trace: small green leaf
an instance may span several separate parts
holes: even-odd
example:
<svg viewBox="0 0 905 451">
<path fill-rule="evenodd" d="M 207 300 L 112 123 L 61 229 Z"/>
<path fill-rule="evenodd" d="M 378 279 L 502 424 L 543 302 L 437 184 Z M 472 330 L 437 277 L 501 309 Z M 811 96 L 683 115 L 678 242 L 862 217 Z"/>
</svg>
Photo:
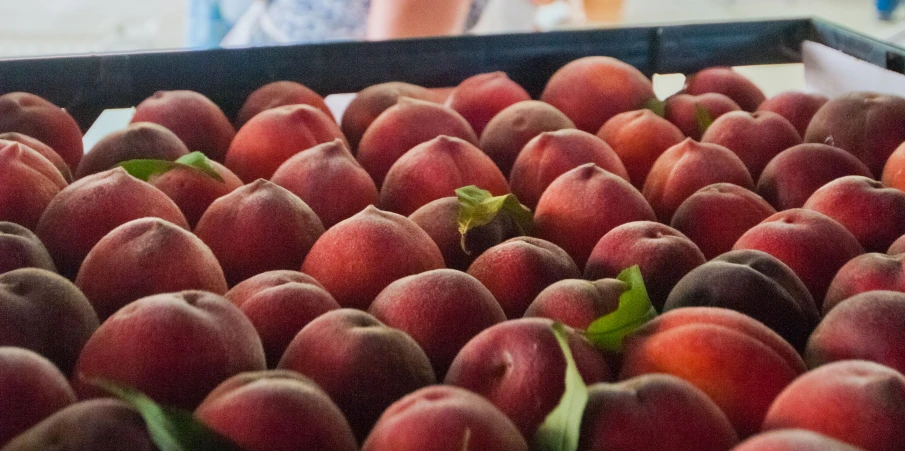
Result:
<svg viewBox="0 0 905 451">
<path fill-rule="evenodd" d="M 619 304 L 617 310 L 597 319 L 589 325 L 585 335 L 597 347 L 606 351 L 617 352 L 621 351 L 624 336 L 640 327 L 658 314 L 651 303 L 647 293 L 639 267 L 635 265 L 621 272 L 616 279 L 628 284 L 628 289 L 620 295 Z"/>
<path fill-rule="evenodd" d="M 188 411 L 159 405 L 151 399 L 136 389 L 110 381 L 95 379 L 92 383 L 126 402 L 138 411 L 143 418 L 153 441 L 161 451 L 169 451 L 242 450 L 238 446 L 200 422 Z"/>
<path fill-rule="evenodd" d="M 179 158 L 175 161 L 148 159 L 135 159 L 119 163 L 129 174 L 143 181 L 149 181 L 152 176 L 163 174 L 177 167 L 187 167 L 197 171 L 222 183 L 225 181 L 222 177 L 212 166 L 209 159 L 202 152 L 193 152 Z"/>
<path fill-rule="evenodd" d="M 540 426 L 535 436 L 535 441 L 538 449 L 542 451 L 576 451 L 578 447 L 582 417 L 588 401 L 588 390 L 579 372 L 569 347 L 566 329 L 562 323 L 554 323 L 552 327 L 554 333 L 566 360 L 567 365 L 565 375 L 565 390 L 559 404 L 548 415 Z"/>
<path fill-rule="evenodd" d="M 524 234 L 529 233 L 533 226 L 533 215 L 530 209 L 521 204 L 513 193 L 495 197 L 489 192 L 472 185 L 456 189 L 460 207 L 458 218 L 458 228 L 461 235 L 461 244 L 463 251 L 470 253 L 465 244 L 465 239 L 468 232 L 473 229 L 488 224 L 494 220 L 498 214 L 506 214 L 511 216 Z"/>
<path fill-rule="evenodd" d="M 714 120 L 711 114 L 707 109 L 696 103 L 694 112 L 695 114 L 696 121 L 702 135 L 703 135 L 713 122 Z"/>
<path fill-rule="evenodd" d="M 130 175 L 144 181 L 148 181 L 152 176 L 164 173 L 177 166 L 175 162 L 165 160 L 145 159 L 135 159 L 119 163 L 119 166 L 123 167 Z"/>
<path fill-rule="evenodd" d="M 644 107 L 652 111 L 657 115 L 661 117 L 665 117 L 666 100 L 660 100 L 656 97 L 652 97 L 645 103 Z"/>
<path fill-rule="evenodd" d="M 183 156 L 176 160 L 177 163 L 189 166 L 199 170 L 214 179 L 220 182 L 225 182 L 222 177 L 214 168 L 210 163 L 210 161 L 202 152 L 196 151 Z"/>
</svg>

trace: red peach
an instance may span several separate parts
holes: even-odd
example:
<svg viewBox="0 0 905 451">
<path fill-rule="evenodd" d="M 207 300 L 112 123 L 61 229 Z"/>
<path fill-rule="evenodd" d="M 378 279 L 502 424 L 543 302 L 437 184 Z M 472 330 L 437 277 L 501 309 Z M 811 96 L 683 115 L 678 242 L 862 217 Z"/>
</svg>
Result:
<svg viewBox="0 0 905 451">
<path fill-rule="evenodd" d="M 223 162 L 236 131 L 219 106 L 201 93 L 185 90 L 175 90 L 173 91 L 158 91 L 140 103 L 136 108 L 131 122 L 150 122 L 162 125 L 177 135 L 185 144 L 190 151 L 199 151 L 215 161 Z"/>
<path fill-rule="evenodd" d="M 595 134 L 607 120 L 619 113 L 640 109 L 648 101 L 655 97 L 650 79 L 633 66 L 611 57 L 601 56 L 590 56 L 574 60 L 557 70 L 549 79 L 540 98 L 560 110 L 573 121 L 578 129 Z"/>
<path fill-rule="evenodd" d="M 752 176 L 753 180 L 758 180 L 764 168 L 776 155 L 785 150 L 796 145 L 802 144 L 802 140 L 798 132 L 790 122 L 780 115 L 767 111 L 760 111 L 752 113 L 738 111 L 724 114 L 715 120 L 701 138 L 702 142 L 719 144 L 731 150 L 742 159 Z"/>
<path fill-rule="evenodd" d="M 46 144 L 30 136 L 15 132 L 8 132 L 4 133 L 0 133 L 0 140 L 13 141 L 17 142 L 31 148 L 49 160 L 60 172 L 67 184 L 73 182 L 73 175 L 72 171 L 60 155 Z"/>
<path fill-rule="evenodd" d="M 16 269 L 30 267 L 39 268 L 56 272 L 56 268 L 51 257 L 46 248 L 35 234 L 23 226 L 10 222 L 0 221 L 0 274 Z"/>
<path fill-rule="evenodd" d="M 0 96 L 0 132 L 18 132 L 32 137 L 44 143 L 60 155 L 69 167 L 71 171 L 75 171 L 84 153 L 81 130 L 78 124 L 66 111 L 46 100 L 34 94 L 19 92 L 11 92 Z"/>
<path fill-rule="evenodd" d="M 601 237 L 617 226 L 634 221 L 647 220 L 654 221 L 656 217 L 652 208 L 638 190 L 625 180 L 589 162 L 566 172 L 551 183 L 541 196 L 535 211 L 535 232 L 538 237 L 549 241 L 563 248 L 572 258 L 579 268 L 583 268 L 594 247 Z"/>
<path fill-rule="evenodd" d="M 769 217 L 743 234 L 735 244 L 732 249 L 751 249 L 760 250 L 772 255 L 790 267 L 807 287 L 820 311 L 829 285 L 837 271 L 848 261 L 864 252 L 857 239 L 839 223 L 825 215 L 811 210 L 799 209 L 789 209 L 777 213 Z"/>
<path fill-rule="evenodd" d="M 492 293 L 476 278 L 460 271 L 449 269 L 438 269 L 405 277 L 392 283 L 380 292 L 368 308 L 368 312 L 386 325 L 406 332 L 420 345 L 427 355 L 438 378 L 442 379 L 455 356 L 468 341 L 484 329 L 506 320 L 506 315 Z"/>
<path fill-rule="evenodd" d="M 687 198 L 680 204 L 672 218 L 670 225 L 693 241 L 708 260 L 731 250 L 734 244 L 745 232 L 776 212 L 768 202 L 750 190 L 730 183 L 717 183 L 703 187 Z"/>
<path fill-rule="evenodd" d="M 741 110 L 738 104 L 726 95 L 715 92 L 706 92 L 695 95 L 680 92 L 669 97 L 664 102 L 664 117 L 680 129 L 685 136 L 700 141 L 706 130 L 707 125 L 700 116 L 700 111 L 705 112 L 710 120 L 714 120 L 726 113 Z"/>
<path fill-rule="evenodd" d="M 876 290 L 888 290 L 905 292 L 905 254 L 890 255 L 878 253 L 866 253 L 855 257 L 844 264 L 836 273 L 829 286 L 822 306 L 824 314 L 843 301 L 859 293 Z"/>
<path fill-rule="evenodd" d="M 173 161 L 189 153 L 188 147 L 177 135 L 162 125 L 149 122 L 135 122 L 130 124 L 125 128 L 108 134 L 98 141 L 84 156 L 74 174 L 76 179 L 107 170 L 112 168 L 123 162 L 135 159 L 152 159 Z"/>
<path fill-rule="evenodd" d="M 0 410 L 9 413 L 0 418 L 0 446 L 4 445 L 16 436 L 42 421 L 47 417 L 71 404 L 76 402 L 76 396 L 66 378 L 55 365 L 44 357 L 32 351 L 22 348 L 1 346 L 0 354 Z"/>
<path fill-rule="evenodd" d="M 66 183 L 62 176 L 52 163 L 32 149 L 16 142 L 8 141 L 0 141 L 0 179 L 4 180 L 0 188 L 0 220 L 15 223 L 34 231 L 42 214 L 61 190 L 65 189 Z"/>
<path fill-rule="evenodd" d="M 582 164 L 592 163 L 630 182 L 628 173 L 619 156 L 607 143 L 597 136 L 575 129 L 564 129 L 539 134 L 528 142 L 519 153 L 512 167 L 509 179 L 513 192 L 523 204 L 530 208 L 534 208 L 545 189 L 560 175 Z"/>
<path fill-rule="evenodd" d="M 802 137 L 805 135 L 808 125 L 815 114 L 823 105 L 829 101 L 828 97 L 819 93 L 796 91 L 784 91 L 769 98 L 759 105 L 758 111 L 770 111 L 778 114 L 786 118 L 796 129 Z"/>
<path fill-rule="evenodd" d="M 396 104 L 383 111 L 370 125 L 361 138 L 356 155 L 360 164 L 371 176 L 378 187 L 382 186 L 385 176 L 394 163 L 404 154 L 417 145 L 431 140 L 441 135 L 445 135 L 462 139 L 474 145 L 478 143 L 477 136 L 468 123 L 459 113 L 449 107 L 429 101 L 403 97 L 398 100 Z"/>
<path fill-rule="evenodd" d="M 225 165 L 245 182 L 249 183 L 259 178 L 269 179 L 281 164 L 296 154 L 320 144 L 330 142 L 337 138 L 346 141 L 339 127 L 331 117 L 311 105 L 298 104 L 278 107 L 263 111 L 249 120 L 236 134 L 225 157 Z"/>
<path fill-rule="evenodd" d="M 479 138 L 487 123 L 498 113 L 507 107 L 520 101 L 531 100 L 530 94 L 519 85 L 508 77 L 503 71 L 478 74 L 470 77 L 462 81 L 447 97 L 445 104 L 463 116 L 469 123 Z"/>
<path fill-rule="evenodd" d="M 656 213 L 657 218 L 664 223 L 670 222 L 676 210 L 683 201 L 700 189 L 710 184 L 723 182 L 735 184 L 747 189 L 754 189 L 754 184 L 751 175 L 741 159 L 730 150 L 718 144 L 700 143 L 688 138 L 680 143 L 668 149 L 657 159 L 647 177 L 642 193 Z"/>
<path fill-rule="evenodd" d="M 193 410 L 211 390 L 228 378 L 241 372 L 263 370 L 266 366 L 264 352 L 259 338 L 252 324 L 238 309 L 222 296 L 200 291 L 186 291 L 178 293 L 157 294 L 134 301 L 111 316 L 101 325 L 84 346 L 76 364 L 73 386 L 81 398 L 95 397 L 101 394 L 100 389 L 90 384 L 96 378 L 132 386 L 160 403 Z"/>
<path fill-rule="evenodd" d="M 750 80 L 729 67 L 710 67 L 688 76 L 685 84 L 684 91 L 690 94 L 696 95 L 708 92 L 714 92 L 724 94 L 738 104 L 742 110 L 752 112 L 756 110 L 760 104 L 764 102 L 766 98 L 762 91 Z"/>
<path fill-rule="evenodd" d="M 873 178 L 871 171 L 855 156 L 839 148 L 820 143 L 806 143 L 789 148 L 773 158 L 764 169 L 756 187 L 757 193 L 778 210 L 785 210 L 793 208 L 801 208 L 807 200 L 816 190 L 835 179 L 849 175 L 859 175 Z"/>
<path fill-rule="evenodd" d="M 377 203 L 379 193 L 373 180 L 357 161 L 343 142 L 337 139 L 331 142 L 320 144 L 290 158 L 274 172 L 271 181 L 285 188 L 303 200 L 318 216 L 326 229 L 372 205 Z"/>
<path fill-rule="evenodd" d="M 458 138 L 441 135 L 431 140 L 417 145 L 401 156 L 391 167 L 387 173 L 380 191 L 380 203 L 382 209 L 408 216 L 422 206 L 434 200 L 455 194 L 455 190 L 464 186 L 474 185 L 489 192 L 495 196 L 509 194 L 509 186 L 505 177 L 489 157 L 471 143 Z"/>
<path fill-rule="evenodd" d="M 324 451 L 357 451 L 358 447 L 349 425 L 342 413 L 328 395 L 310 379 L 294 371 L 277 370 L 241 373 L 222 382 L 209 394 L 194 412 L 196 418 L 215 431 L 230 439 L 245 451 L 285 451 L 305 449 Z"/>
<path fill-rule="evenodd" d="M 863 451 L 861 449 L 816 432 L 803 429 L 777 429 L 756 434 L 735 447 L 731 451 Z"/>
<path fill-rule="evenodd" d="M 637 189 L 641 190 L 648 173 L 656 160 L 665 150 L 681 142 L 684 138 L 683 133 L 673 124 L 648 109 L 643 109 L 618 114 L 603 124 L 597 135 L 611 146 L 613 150 L 623 163 L 629 177 L 628 178 Z"/>
<path fill-rule="evenodd" d="M 594 321 L 602 316 L 614 311 L 618 308 L 620 295 L 628 289 L 628 285 L 616 279 L 601 279 L 593 282 L 581 279 L 565 279 L 550 284 L 539 293 L 525 311 L 524 317 L 539 317 L 552 319 L 579 330 L 585 330 Z"/>
<path fill-rule="evenodd" d="M 235 126 L 238 130 L 254 116 L 265 110 L 281 106 L 299 104 L 306 104 L 316 108 L 332 118 L 333 114 L 325 102 L 323 97 L 304 85 L 293 81 L 283 80 L 269 83 L 258 88 L 248 96 L 237 114 L 235 121 Z"/>
<path fill-rule="evenodd" d="M 433 100 L 433 95 L 431 91 L 421 86 L 403 82 L 388 82 L 372 85 L 358 92 L 344 111 L 341 121 L 341 130 L 348 139 L 349 145 L 353 153 L 357 152 L 358 146 L 362 136 L 371 123 L 386 109 L 396 104 L 399 98 L 406 97 L 424 100 Z"/>
<path fill-rule="evenodd" d="M 190 227 L 194 228 L 203 214 L 215 200 L 228 194 L 241 187 L 243 183 L 234 173 L 218 162 L 209 159 L 210 166 L 223 180 L 217 180 L 209 175 L 191 167 L 179 166 L 173 168 L 162 174 L 156 174 L 149 177 L 148 182 L 166 194 L 177 205 L 184 215 Z"/>
<path fill-rule="evenodd" d="M 576 128 L 574 123 L 563 113 L 547 103 L 534 100 L 526 100 L 511 105 L 500 112 L 492 118 L 485 128 L 480 139 L 479 148 L 489 155 L 499 168 L 503 174 L 510 174 L 518 155 L 527 143 L 542 132 Z"/>
<path fill-rule="evenodd" d="M 75 283 L 88 298 L 102 321 L 127 304 L 137 299 L 155 294 L 188 290 L 203 290 L 222 295 L 227 292 L 227 285 L 221 267 L 211 250 L 197 237 L 187 230 L 159 218 L 148 217 L 130 221 L 115 228 L 101 239 L 89 252 L 79 270 Z"/>
<path fill-rule="evenodd" d="M 444 267 L 443 257 L 438 247 L 426 233 L 406 217 L 369 206 L 357 214 L 335 225 L 327 231 L 315 242 L 301 266 L 302 271 L 318 280 L 334 297 L 341 306 L 366 309 L 381 290 L 394 281 L 406 276 Z"/>
<path fill-rule="evenodd" d="M 298 269 L 315 242 L 324 232 L 324 227 L 315 213 L 299 198 L 284 188 L 262 178 L 214 201 L 201 217 L 194 232 L 213 252 L 222 267 L 230 287 L 256 274 L 277 269 Z"/>
</svg>

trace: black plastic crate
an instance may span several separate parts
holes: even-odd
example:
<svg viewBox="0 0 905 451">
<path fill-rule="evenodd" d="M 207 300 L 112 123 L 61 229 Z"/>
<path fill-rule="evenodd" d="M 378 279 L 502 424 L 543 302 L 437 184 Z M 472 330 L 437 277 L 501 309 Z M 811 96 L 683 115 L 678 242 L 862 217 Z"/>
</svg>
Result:
<svg viewBox="0 0 905 451">
<path fill-rule="evenodd" d="M 223 49 L 165 51 L 36 58 L 0 59 L 0 92 L 24 91 L 35 93 L 67 109 L 85 130 L 104 109 L 135 106 L 158 90 L 186 89 L 201 92 L 220 105 L 228 116 L 233 117 L 251 91 L 262 85 L 275 80 L 296 80 L 325 96 L 332 93 L 355 92 L 373 84 L 389 81 L 405 81 L 429 87 L 453 86 L 469 76 L 482 72 L 503 71 L 536 97 L 554 71 L 573 59 L 592 55 L 608 55 L 630 63 L 649 76 L 655 73 L 690 73 L 706 67 L 791 63 L 802 62 L 801 43 L 808 39 L 881 67 L 902 73 L 905 68 L 905 49 L 817 18 L 804 18 L 784 20 L 647 26 L 500 35 L 446 37 L 370 42 L 350 42 Z"/>
</svg>

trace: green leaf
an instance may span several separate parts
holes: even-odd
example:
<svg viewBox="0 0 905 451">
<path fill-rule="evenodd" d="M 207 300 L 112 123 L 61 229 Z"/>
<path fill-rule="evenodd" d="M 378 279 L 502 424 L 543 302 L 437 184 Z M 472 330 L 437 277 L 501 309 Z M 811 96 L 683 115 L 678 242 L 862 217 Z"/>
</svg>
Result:
<svg viewBox="0 0 905 451">
<path fill-rule="evenodd" d="M 644 107 L 652 111 L 656 114 L 661 117 L 665 117 L 666 100 L 660 100 L 656 97 L 652 97 L 645 103 Z"/>
<path fill-rule="evenodd" d="M 694 112 L 697 124 L 699 128 L 702 135 L 703 135 L 713 122 L 714 120 L 711 114 L 707 109 L 696 103 Z"/>
<path fill-rule="evenodd" d="M 153 176 L 163 174 L 177 167 L 187 167 L 197 171 L 222 183 L 224 179 L 212 166 L 209 159 L 202 152 L 193 152 L 179 158 L 175 161 L 160 160 L 152 159 L 135 159 L 120 163 L 119 166 L 123 167 L 129 174 L 143 181 L 148 181 Z"/>
<path fill-rule="evenodd" d="M 458 218 L 458 228 L 461 235 L 461 244 L 463 251 L 470 253 L 465 244 L 465 239 L 468 232 L 473 229 L 490 223 L 500 214 L 506 214 L 513 218 L 524 234 L 529 233 L 533 226 L 533 215 L 530 209 L 521 204 L 513 193 L 495 197 L 489 192 L 472 185 L 456 189 L 460 207 Z"/>
<path fill-rule="evenodd" d="M 567 365 L 565 375 L 565 389 L 559 404 L 548 415 L 540 426 L 535 436 L 536 448 L 542 451 L 574 451 L 578 449 L 582 417 L 588 401 L 588 390 L 579 372 L 569 347 L 566 329 L 562 323 L 554 323 L 552 327 L 554 333 L 566 360 Z"/>
<path fill-rule="evenodd" d="M 621 272 L 616 279 L 628 284 L 628 289 L 620 295 L 619 304 L 617 310 L 597 319 L 589 325 L 586 331 L 586 336 L 597 347 L 606 351 L 617 352 L 621 351 L 624 336 L 640 327 L 647 322 L 656 317 L 657 313 L 650 301 L 639 267 L 635 265 Z"/>
<path fill-rule="evenodd" d="M 151 399 L 136 389 L 111 381 L 96 379 L 91 383 L 126 402 L 138 411 L 143 418 L 153 441 L 161 451 L 182 451 L 231 450 L 242 451 L 239 447 L 198 420 L 188 411 L 159 405 Z"/>
<path fill-rule="evenodd" d="M 221 176 L 210 163 L 210 161 L 202 152 L 196 151 L 183 156 L 176 160 L 177 163 L 189 166 L 201 171 L 202 172 L 220 182 L 224 182 L 224 180 Z"/>
</svg>

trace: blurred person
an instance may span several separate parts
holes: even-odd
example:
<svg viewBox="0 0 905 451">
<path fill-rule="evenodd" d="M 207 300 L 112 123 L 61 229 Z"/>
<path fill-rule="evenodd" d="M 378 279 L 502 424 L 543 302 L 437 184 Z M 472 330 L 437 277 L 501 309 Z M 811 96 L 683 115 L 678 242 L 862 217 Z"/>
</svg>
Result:
<svg viewBox="0 0 905 451">
<path fill-rule="evenodd" d="M 583 18 L 582 0 L 254 0 L 243 16 L 235 24 L 222 41 L 222 45 L 264 45 L 278 43 L 302 43 L 357 40 L 379 40 L 396 38 L 453 35 L 478 32 L 483 33 L 525 31 L 552 28 L 551 24 L 575 22 Z M 202 0 L 240 2 L 249 0 Z"/>
</svg>

